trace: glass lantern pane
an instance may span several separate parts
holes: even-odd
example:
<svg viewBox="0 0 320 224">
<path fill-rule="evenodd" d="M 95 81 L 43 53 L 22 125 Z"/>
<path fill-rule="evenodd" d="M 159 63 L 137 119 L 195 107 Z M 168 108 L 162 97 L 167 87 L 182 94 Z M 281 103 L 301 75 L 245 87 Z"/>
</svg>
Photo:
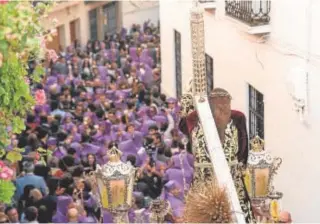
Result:
<svg viewBox="0 0 320 224">
<path fill-rule="evenodd" d="M 132 202 L 133 198 L 132 200 L 133 188 L 135 175 L 133 173 L 129 178 L 129 182 L 127 196 L 127 203 L 130 207 L 132 204 Z"/>
<path fill-rule="evenodd" d="M 125 180 L 123 179 L 121 180 L 110 180 L 110 192 L 112 207 L 117 207 L 121 205 L 125 204 L 126 200 L 125 201 L 126 191 L 126 187 Z"/>
<path fill-rule="evenodd" d="M 279 217 L 281 209 L 280 211 L 280 207 L 279 204 L 277 200 L 271 200 L 270 205 L 270 214 L 273 219 L 273 220 L 277 221 Z"/>
<path fill-rule="evenodd" d="M 100 194 L 100 198 L 101 202 L 103 208 L 107 209 L 109 204 L 108 195 L 107 187 L 106 186 L 101 179 L 97 178 L 97 182 Z"/>
<path fill-rule="evenodd" d="M 258 197 L 267 197 L 269 192 L 268 193 L 269 181 L 269 175 L 270 173 L 269 168 L 265 168 L 263 169 L 255 169 L 255 196 Z"/>
<path fill-rule="evenodd" d="M 245 173 L 244 182 L 245 182 L 245 186 L 250 197 L 254 196 L 253 195 L 252 188 L 252 177 L 251 173 L 249 169 L 247 169 Z"/>
</svg>

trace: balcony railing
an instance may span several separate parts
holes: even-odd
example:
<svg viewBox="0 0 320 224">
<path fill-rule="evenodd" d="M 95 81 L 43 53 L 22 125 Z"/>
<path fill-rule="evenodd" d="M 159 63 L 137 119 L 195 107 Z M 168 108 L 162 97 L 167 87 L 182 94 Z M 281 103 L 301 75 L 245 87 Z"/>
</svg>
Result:
<svg viewBox="0 0 320 224">
<path fill-rule="evenodd" d="M 271 0 L 253 0 L 249 1 L 239 0 L 226 0 L 225 3 L 225 10 L 227 15 L 246 23 L 251 26 L 259 26 L 269 24 L 270 20 Z"/>
</svg>

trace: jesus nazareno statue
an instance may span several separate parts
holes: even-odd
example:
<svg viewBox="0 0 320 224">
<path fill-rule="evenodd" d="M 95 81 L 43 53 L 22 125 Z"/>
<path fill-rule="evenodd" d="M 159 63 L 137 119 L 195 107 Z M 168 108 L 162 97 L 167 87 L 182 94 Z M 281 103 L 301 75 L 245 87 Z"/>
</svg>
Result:
<svg viewBox="0 0 320 224">
<path fill-rule="evenodd" d="M 249 196 L 244 184 L 243 175 L 243 170 L 247 164 L 248 154 L 248 136 L 246 126 L 246 120 L 245 116 L 241 111 L 231 110 L 231 95 L 225 90 L 221 88 L 216 88 L 209 94 L 209 103 L 211 107 L 213 116 L 225 155 L 225 157 L 228 163 L 238 195 L 241 207 L 246 219 L 247 224 L 255 221 Z M 194 111 L 185 116 L 184 125 L 180 125 L 180 128 L 184 129 L 182 131 L 192 137 L 194 130 L 198 130 L 200 125 L 197 113 L 198 112 Z M 205 144 L 201 147 L 197 144 L 199 147 L 195 150 L 193 150 L 196 160 L 195 162 L 201 163 L 204 161 L 196 161 L 200 158 L 197 151 L 201 151 L 200 154 L 205 154 L 202 152 L 207 150 L 205 149 L 199 149 L 207 146 Z M 191 141 L 198 141 L 197 139 L 190 137 Z M 210 160 L 209 156 L 206 158 Z M 197 176 L 196 172 L 195 176 Z"/>
</svg>

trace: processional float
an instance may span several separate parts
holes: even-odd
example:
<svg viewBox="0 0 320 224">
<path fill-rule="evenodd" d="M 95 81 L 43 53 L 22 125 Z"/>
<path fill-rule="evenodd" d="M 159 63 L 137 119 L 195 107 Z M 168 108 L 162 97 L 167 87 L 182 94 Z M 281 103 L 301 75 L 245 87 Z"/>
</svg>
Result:
<svg viewBox="0 0 320 224">
<path fill-rule="evenodd" d="M 198 114 L 199 120 L 195 128 L 191 131 L 190 136 L 192 143 L 192 150 L 195 157 L 195 171 L 194 184 L 205 188 L 209 186 L 224 188 L 230 207 L 230 212 L 234 216 L 230 222 L 245 223 L 245 218 L 241 208 L 238 196 L 222 146 L 216 129 L 211 127 L 216 127 L 208 101 L 207 82 L 207 78 L 205 68 L 205 44 L 203 9 L 198 6 L 198 1 L 194 1 L 194 6 L 191 12 L 191 32 L 192 48 L 193 74 L 192 85 L 188 93 L 184 94 L 181 99 L 182 115 L 186 117 L 196 110 Z M 239 166 L 244 176 L 244 181 L 253 205 L 265 219 L 262 221 L 276 221 L 279 211 L 279 204 L 277 200 L 281 199 L 283 193 L 275 192 L 272 183 L 273 178 L 282 161 L 280 158 L 273 158 L 264 149 L 264 141 L 257 136 L 251 142 L 248 164 L 247 168 Z M 198 187 L 188 193 L 192 194 L 202 194 L 204 190 Z M 225 222 L 222 217 L 215 216 L 211 220 L 212 222 L 220 220 Z M 220 202 L 220 209 L 224 210 L 226 206 L 222 207 Z M 192 222 L 198 222 L 194 218 Z M 224 204 L 224 197 L 221 198 Z M 195 195 L 190 195 L 191 199 Z M 206 182 L 210 184 L 202 184 Z M 212 181 L 217 182 L 212 184 Z M 213 211 L 212 214 L 217 214 Z M 259 217 L 258 221 L 262 219 Z"/>
</svg>

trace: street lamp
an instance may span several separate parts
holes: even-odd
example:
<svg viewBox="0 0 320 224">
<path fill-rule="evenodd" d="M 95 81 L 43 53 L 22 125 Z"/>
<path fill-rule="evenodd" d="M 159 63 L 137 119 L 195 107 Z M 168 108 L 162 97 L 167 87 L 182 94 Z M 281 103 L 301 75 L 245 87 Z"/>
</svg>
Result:
<svg viewBox="0 0 320 224">
<path fill-rule="evenodd" d="M 101 207 L 107 210 L 112 213 L 113 217 L 114 223 L 129 223 L 128 215 L 128 211 L 132 204 L 132 199 L 133 187 L 135 175 L 135 170 L 131 164 L 123 163 L 120 159 L 121 153 L 114 145 L 108 152 L 109 162 L 101 167 L 98 164 L 95 172 L 95 176 L 97 188 L 99 194 Z"/>
</svg>

